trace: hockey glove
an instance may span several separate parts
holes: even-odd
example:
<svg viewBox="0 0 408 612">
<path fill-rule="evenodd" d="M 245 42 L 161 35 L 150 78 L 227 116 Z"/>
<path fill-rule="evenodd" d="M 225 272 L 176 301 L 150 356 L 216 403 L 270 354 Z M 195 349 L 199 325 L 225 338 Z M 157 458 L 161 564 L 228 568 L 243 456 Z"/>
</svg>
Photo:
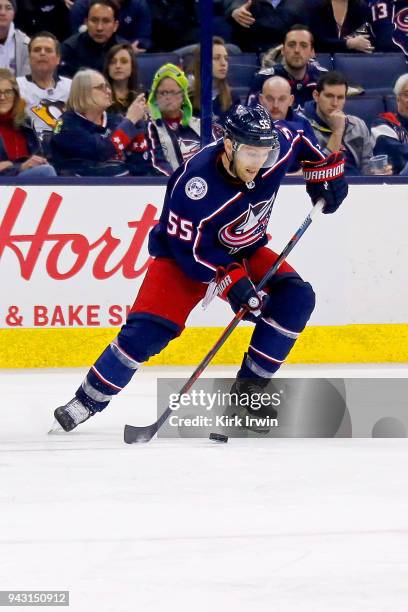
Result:
<svg viewBox="0 0 408 612">
<path fill-rule="evenodd" d="M 249 312 L 242 318 L 255 322 L 261 317 L 261 301 L 244 267 L 237 263 L 232 263 L 226 269 L 222 267 L 218 267 L 216 278 L 218 295 L 222 298 L 227 300 L 236 314 L 241 308 L 245 307 Z"/>
<path fill-rule="evenodd" d="M 314 205 L 321 198 L 326 202 L 322 213 L 329 214 L 335 212 L 347 195 L 348 191 L 348 185 L 344 177 L 344 168 L 345 164 L 343 156 L 340 152 L 335 152 L 325 159 L 320 161 L 305 161 L 301 164 L 304 177 L 306 181 L 306 189 Z"/>
</svg>

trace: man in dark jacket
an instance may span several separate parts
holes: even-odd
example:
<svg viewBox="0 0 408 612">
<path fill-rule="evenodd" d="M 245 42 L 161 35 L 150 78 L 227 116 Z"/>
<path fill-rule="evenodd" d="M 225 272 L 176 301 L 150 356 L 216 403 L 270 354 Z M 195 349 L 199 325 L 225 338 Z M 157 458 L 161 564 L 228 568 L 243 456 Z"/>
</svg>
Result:
<svg viewBox="0 0 408 612">
<path fill-rule="evenodd" d="M 128 41 L 133 45 L 136 52 L 149 49 L 151 46 L 151 12 L 146 0 L 116 0 L 119 7 L 119 14 L 118 18 L 119 24 L 117 32 L 122 37 Z M 84 22 L 88 13 L 90 4 L 90 0 L 76 0 L 71 9 L 70 14 L 70 19 L 72 32 L 76 33 Z"/>
<path fill-rule="evenodd" d="M 233 27 L 233 40 L 243 51 L 252 52 L 264 51 L 283 42 L 285 34 L 294 23 L 307 23 L 304 4 L 303 0 L 275 0 L 271 2 L 264 0 L 224 0 L 224 6 L 226 17 L 231 18 Z"/>
<path fill-rule="evenodd" d="M 119 25 L 118 18 L 119 14 L 117 5 L 111 0 L 92 0 L 89 9 L 88 15 L 86 20 L 87 30 L 86 32 L 75 34 L 62 43 L 62 58 L 60 72 L 63 76 L 73 77 L 76 72 L 81 68 L 91 68 L 100 72 L 104 71 L 103 70 L 106 55 L 110 48 L 116 44 L 127 41 L 115 35 Z"/>
<path fill-rule="evenodd" d="M 285 37 L 281 52 L 282 56 L 282 62 L 268 68 L 263 68 L 255 74 L 251 86 L 251 90 L 248 97 L 248 102 L 251 106 L 257 102 L 259 93 L 262 89 L 264 82 L 272 76 L 281 76 L 289 82 L 294 98 L 293 105 L 296 111 L 302 109 L 306 102 L 313 100 L 313 92 L 319 79 L 326 70 L 313 59 L 315 54 L 313 36 L 307 25 L 297 24 L 290 28 Z"/>
</svg>

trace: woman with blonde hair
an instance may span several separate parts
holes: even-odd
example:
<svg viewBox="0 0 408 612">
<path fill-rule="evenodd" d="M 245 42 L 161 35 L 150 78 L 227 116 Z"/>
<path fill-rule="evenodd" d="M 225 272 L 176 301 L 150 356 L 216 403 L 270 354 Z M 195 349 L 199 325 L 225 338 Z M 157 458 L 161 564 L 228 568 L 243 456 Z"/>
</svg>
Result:
<svg viewBox="0 0 408 612">
<path fill-rule="evenodd" d="M 225 41 L 220 37 L 214 35 L 212 50 L 212 65 L 213 87 L 212 99 L 213 107 L 213 117 L 215 121 L 220 121 L 225 113 L 231 106 L 240 102 L 239 97 L 233 94 L 228 83 L 228 70 L 229 62 L 228 51 L 225 45 Z M 194 62 L 193 71 L 194 79 L 192 97 L 194 113 L 199 114 L 201 107 L 200 48 L 198 45 L 194 53 Z"/>
<path fill-rule="evenodd" d="M 25 112 L 26 104 L 21 97 L 15 76 L 7 69 L 0 69 L 0 175 L 17 176 L 30 178 L 51 177 L 56 175 L 54 168 L 48 164 L 47 160 L 41 153 L 40 143 L 28 117 Z"/>
<path fill-rule="evenodd" d="M 139 94 L 128 108 L 125 117 L 115 114 L 106 112 L 112 103 L 111 88 L 101 73 L 90 69 L 77 71 L 73 79 L 66 109 L 57 124 L 51 142 L 53 160 L 60 173 L 67 175 L 88 176 L 124 176 L 130 174 L 144 175 L 153 173 L 150 161 L 145 131 L 144 117 L 146 109 L 145 94 Z"/>
</svg>

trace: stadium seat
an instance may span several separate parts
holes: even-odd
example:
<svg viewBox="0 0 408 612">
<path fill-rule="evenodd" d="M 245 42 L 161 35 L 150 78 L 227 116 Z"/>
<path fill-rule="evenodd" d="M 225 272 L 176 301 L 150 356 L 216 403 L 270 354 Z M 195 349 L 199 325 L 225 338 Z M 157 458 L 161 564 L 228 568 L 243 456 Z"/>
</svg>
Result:
<svg viewBox="0 0 408 612">
<path fill-rule="evenodd" d="M 248 97 L 249 91 L 250 93 L 250 87 L 246 87 L 234 86 L 235 87 L 231 87 L 231 90 L 234 95 L 239 97 L 240 101 L 242 104 L 246 104 L 246 101 Z"/>
<path fill-rule="evenodd" d="M 345 109 L 346 114 L 354 115 L 364 120 L 369 128 L 371 124 L 376 117 L 385 110 L 384 104 L 384 100 L 382 96 L 368 96 L 362 95 L 360 96 L 354 96 L 350 98 L 347 98 Z"/>
<path fill-rule="evenodd" d="M 331 54 L 327 53 L 320 53 L 318 54 L 317 54 L 315 59 L 320 65 L 328 70 L 333 70 L 333 58 Z"/>
<path fill-rule="evenodd" d="M 334 55 L 334 68 L 345 75 L 351 85 L 361 85 L 369 94 L 390 94 L 397 78 L 402 74 L 407 71 L 404 55 L 401 53 L 376 53 L 372 54 L 347 53 Z"/>
<path fill-rule="evenodd" d="M 137 55 L 137 61 L 139 72 L 139 80 L 142 87 L 146 90 L 150 88 L 154 75 L 159 68 L 163 65 L 170 62 L 176 65 L 180 65 L 180 57 L 174 53 L 145 53 Z"/>
<path fill-rule="evenodd" d="M 255 73 L 260 68 L 252 65 L 240 64 L 230 64 L 228 72 L 228 83 L 233 87 L 239 87 L 243 88 L 251 86 L 252 80 Z"/>
<path fill-rule="evenodd" d="M 395 113 L 397 112 L 397 104 L 395 95 L 385 96 L 384 100 L 385 102 L 385 108 L 386 112 L 390 112 Z"/>
<path fill-rule="evenodd" d="M 235 55 L 229 54 L 229 65 L 236 64 L 255 66 L 256 70 L 259 70 L 260 66 L 257 55 L 254 53 L 242 53 Z"/>
</svg>

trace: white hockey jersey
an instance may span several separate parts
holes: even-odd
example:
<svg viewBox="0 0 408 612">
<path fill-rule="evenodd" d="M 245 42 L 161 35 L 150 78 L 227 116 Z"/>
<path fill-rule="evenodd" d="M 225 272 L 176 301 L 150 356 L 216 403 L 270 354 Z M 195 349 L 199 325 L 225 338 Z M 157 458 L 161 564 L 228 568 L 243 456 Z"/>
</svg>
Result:
<svg viewBox="0 0 408 612">
<path fill-rule="evenodd" d="M 32 77 L 30 75 L 17 78 L 18 85 L 21 93 L 21 97 L 27 102 L 27 113 L 32 120 L 35 130 L 39 134 L 45 131 L 52 131 L 65 108 L 65 105 L 69 95 L 71 84 L 71 79 L 64 77 L 57 77 L 55 81 L 55 86 L 51 88 L 43 89 L 33 82 Z"/>
</svg>

